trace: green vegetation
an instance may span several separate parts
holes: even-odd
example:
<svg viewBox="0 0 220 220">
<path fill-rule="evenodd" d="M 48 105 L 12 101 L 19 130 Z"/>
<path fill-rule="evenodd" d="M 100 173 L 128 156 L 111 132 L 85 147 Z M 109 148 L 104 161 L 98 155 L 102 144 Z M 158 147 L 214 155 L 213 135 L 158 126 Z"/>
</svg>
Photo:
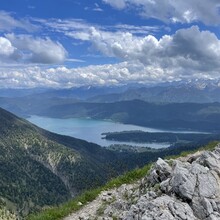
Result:
<svg viewBox="0 0 220 220">
<path fill-rule="evenodd" d="M 150 170 L 151 164 L 148 164 L 142 168 L 133 170 L 126 173 L 125 174 L 113 179 L 107 183 L 107 184 L 102 187 L 88 191 L 84 192 L 83 194 L 68 202 L 64 204 L 57 207 L 46 210 L 43 212 L 36 215 L 32 215 L 27 219 L 30 220 L 59 220 L 71 213 L 78 210 L 82 207 L 81 202 L 84 206 L 85 205 L 89 202 L 93 201 L 101 192 L 102 191 L 110 189 L 121 186 L 123 184 L 128 184 L 133 182 L 147 175 L 148 171 Z"/>
<path fill-rule="evenodd" d="M 35 212 L 45 208 L 60 204 L 88 189 L 95 188 L 103 184 L 111 177 L 119 173 L 114 171 L 115 167 L 108 163 L 116 156 L 111 152 L 106 150 L 97 145 L 92 144 L 76 139 L 54 134 L 41 129 L 1 109 L 0 110 L 0 187 L 0 197 L 6 201 L 6 206 L 10 211 L 18 216 L 26 216 L 31 212 Z M 122 172 L 124 168 L 120 168 L 118 172 Z"/>
<path fill-rule="evenodd" d="M 137 146 L 133 145 L 133 142 L 132 145 L 126 144 L 115 144 L 111 145 L 108 147 L 105 148 L 112 151 L 121 152 L 119 153 L 124 152 L 138 153 L 151 152 L 157 152 L 161 151 L 161 148 L 158 149 L 154 148 L 147 147 L 143 146 Z"/>
<path fill-rule="evenodd" d="M 43 212 L 36 215 L 32 215 L 27 218 L 30 220 L 56 220 L 61 219 L 71 213 L 71 212 L 79 210 L 82 207 L 81 202 L 84 206 L 87 202 L 90 202 L 94 200 L 101 191 L 101 187 L 96 189 L 84 192 L 83 194 L 77 197 L 73 200 L 66 203 L 57 207 L 52 208 L 48 209 Z"/>
<path fill-rule="evenodd" d="M 219 142 L 220 141 L 213 141 L 205 145 L 195 149 L 186 151 L 182 151 L 179 155 L 166 156 L 165 159 L 169 160 L 172 159 L 176 159 L 180 157 L 185 157 L 191 154 L 193 154 L 199 151 L 210 151 L 214 150 L 216 146 Z"/>
<path fill-rule="evenodd" d="M 2 110 L 1 109 L 0 120 L 1 125 L 0 130 L 0 196 L 5 202 L 7 207 L 14 213 L 19 216 L 26 216 L 31 209 L 33 211 L 38 210 L 42 207 L 58 204 L 65 201 L 70 197 L 70 193 L 65 185 L 60 178 L 48 169 L 43 163 L 47 164 L 47 159 L 52 152 L 56 155 L 61 147 L 60 145 L 46 139 L 41 136 L 37 132 L 36 128 L 22 120 Z M 54 162 L 52 158 L 51 158 L 50 162 L 56 164 L 56 157 L 54 157 Z M 72 153 L 77 159 L 77 155 Z"/>
<path fill-rule="evenodd" d="M 121 132 L 112 132 L 104 133 L 101 135 L 105 135 L 104 139 L 110 140 L 126 142 L 145 143 L 153 143 L 151 142 L 160 143 L 184 143 L 195 142 L 204 139 L 215 137 L 217 136 L 216 134 L 204 133 L 183 133 L 163 132 L 154 132 L 134 131 L 123 131 Z M 220 135 L 218 135 L 219 137 L 220 139 Z"/>
</svg>

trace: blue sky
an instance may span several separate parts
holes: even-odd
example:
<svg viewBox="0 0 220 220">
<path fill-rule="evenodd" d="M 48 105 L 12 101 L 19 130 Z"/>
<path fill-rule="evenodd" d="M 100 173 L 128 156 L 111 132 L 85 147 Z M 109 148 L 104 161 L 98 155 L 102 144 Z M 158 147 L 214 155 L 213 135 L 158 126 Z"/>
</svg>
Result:
<svg viewBox="0 0 220 220">
<path fill-rule="evenodd" d="M 157 0 L 99 0 L 95 1 L 57 0 L 46 0 L 42 1 L 32 0 L 8 0 L 1 2 L 0 10 L 0 87 L 20 88 L 33 87 L 52 87 L 59 88 L 90 85 L 120 85 L 132 83 L 151 84 L 176 81 L 204 79 L 219 80 L 220 62 L 220 0 L 169 0 L 165 1 Z"/>
</svg>

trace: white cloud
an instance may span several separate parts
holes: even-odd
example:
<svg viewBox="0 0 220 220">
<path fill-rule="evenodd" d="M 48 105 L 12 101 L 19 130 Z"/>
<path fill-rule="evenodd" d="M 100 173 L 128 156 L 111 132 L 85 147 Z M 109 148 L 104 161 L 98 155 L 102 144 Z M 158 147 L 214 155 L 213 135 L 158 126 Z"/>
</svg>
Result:
<svg viewBox="0 0 220 220">
<path fill-rule="evenodd" d="M 39 86 L 44 87 L 68 87 L 86 85 L 101 85 L 135 83 L 155 83 L 159 82 L 198 78 L 215 79 L 219 78 L 220 66 L 220 41 L 214 34 L 209 31 L 201 31 L 196 25 L 186 29 L 181 29 L 172 35 L 165 35 L 158 40 L 152 33 L 158 32 L 159 27 L 143 26 L 136 26 L 123 24 L 119 24 L 112 26 L 107 26 L 91 25 L 80 19 L 69 19 L 65 20 L 57 19 L 51 19 L 47 20 L 39 19 L 31 19 L 38 24 L 44 29 L 50 32 L 60 33 L 72 38 L 73 42 L 90 42 L 93 49 L 108 57 L 114 57 L 121 61 L 117 64 L 113 64 L 75 68 L 60 67 L 54 68 L 48 68 L 39 64 L 56 64 L 64 61 L 71 62 L 82 62 L 78 59 L 67 59 L 67 52 L 59 42 L 54 41 L 47 37 L 43 38 L 28 35 L 6 34 L 0 37 L 0 60 L 1 64 L 0 73 L 0 87 L 35 87 Z M 192 8 L 185 10 L 183 14 L 182 11 L 174 10 L 179 16 L 171 14 L 168 20 L 183 22 L 190 22 L 194 20 L 200 20 L 198 15 L 194 15 L 195 8 L 192 2 Z M 121 0 L 114 3 L 117 8 L 131 7 L 131 4 L 136 4 L 147 17 L 145 6 L 154 2 L 155 8 L 158 3 L 157 0 L 145 1 L 137 0 L 129 1 Z M 151 9 L 160 11 L 164 7 L 164 14 L 161 15 L 161 20 L 167 20 L 167 14 L 170 9 L 167 4 L 174 4 L 173 0 L 161 2 L 161 7 Z M 8 30 L 16 28 L 22 28 L 18 22 L 13 25 L 11 23 Z M 188 0 L 182 2 L 181 8 L 187 8 Z M 205 22 L 211 21 L 209 15 L 207 15 Z M 106 0 L 105 2 L 110 4 L 114 1 Z M 38 66 L 28 66 L 34 63 Z M 202 20 L 206 15 L 204 14 Z"/>
<path fill-rule="evenodd" d="M 27 31 L 28 32 L 32 32 L 38 30 L 39 28 L 38 26 L 33 24 L 27 19 L 16 19 L 9 13 L 4 11 L 0 11 L 0 32 L 9 31 L 11 31 L 15 29 L 23 29 Z"/>
<path fill-rule="evenodd" d="M 101 9 L 98 3 L 95 3 L 94 6 L 93 11 L 103 12 L 103 11 L 102 7 Z"/>
<path fill-rule="evenodd" d="M 47 28 L 51 29 L 51 30 L 56 32 L 65 34 L 65 35 L 78 40 L 90 40 L 91 31 L 91 27 L 93 27 L 98 30 L 105 32 L 108 32 L 113 35 L 117 32 L 129 32 L 135 35 L 143 35 L 155 33 L 160 31 L 166 27 L 156 26 L 149 26 L 139 25 L 139 26 L 124 24 L 109 25 L 101 26 L 96 24 L 92 24 L 88 23 L 83 20 L 79 19 L 51 19 L 47 20 L 41 19 L 34 19 L 34 20 Z"/>
<path fill-rule="evenodd" d="M 13 54 L 15 49 L 12 45 L 10 41 L 7 39 L 3 37 L 0 37 L 0 55 L 7 56 L 7 57 Z"/>
<path fill-rule="evenodd" d="M 2 66 L 0 73 L 1 78 L 0 83 L 1 87 L 7 86 L 12 87 L 57 87 L 57 88 L 87 85 L 102 85 L 134 83 L 154 83 L 170 81 L 198 79 L 196 78 L 213 79 L 219 79 L 220 65 L 220 41 L 214 34 L 209 31 L 200 31 L 197 26 L 192 26 L 191 28 L 181 29 L 172 35 L 166 35 L 158 39 L 151 35 L 142 36 L 120 31 L 113 32 L 101 30 L 96 27 L 89 28 L 86 37 L 74 34 L 73 38 L 78 38 L 83 41 L 87 41 L 91 42 L 93 48 L 106 56 L 115 57 L 123 62 L 116 64 L 101 65 L 76 68 L 69 68 L 65 67 L 49 68 L 37 66 L 28 66 L 24 67 L 20 66 L 7 68 Z M 58 42 L 54 42 L 48 38 L 34 38 L 28 35 L 21 35 L 7 34 L 4 38 L 0 38 L 0 47 L 4 48 L 3 53 L 9 57 L 19 52 L 21 59 L 31 62 L 49 63 L 63 61 L 66 55 L 66 51 Z M 65 31 L 70 29 L 62 27 Z M 78 24 L 82 29 L 83 24 Z M 68 61 L 80 61 L 72 59 Z"/>
<path fill-rule="evenodd" d="M 85 61 L 81 59 L 69 58 L 64 61 L 71 62 L 76 62 L 81 63 L 85 62 Z"/>
<path fill-rule="evenodd" d="M 190 23 L 196 21 L 200 21 L 206 24 L 220 24 L 220 14 L 219 12 L 220 4 L 219 0 L 189 0 L 168 0 L 164 1 L 158 0 L 103 0 L 104 3 L 108 4 L 117 9 L 133 8 L 137 9 L 137 12 L 142 16 L 149 18 L 155 18 L 161 20 L 165 22 L 173 22 Z"/>
<path fill-rule="evenodd" d="M 135 36 L 127 32 L 118 32 L 114 33 L 101 31 L 93 27 L 90 30 L 88 37 L 92 44 L 93 48 L 105 55 L 111 57 L 115 57 L 123 60 L 141 63 L 145 65 L 156 65 L 161 68 L 173 68 L 180 67 L 197 71 L 212 71 L 220 68 L 220 41 L 216 36 L 216 35 L 208 31 L 200 31 L 197 26 L 192 26 L 191 28 L 178 30 L 174 35 L 165 35 L 159 40 L 153 36 L 149 35 L 142 37 Z"/>
<path fill-rule="evenodd" d="M 7 68 L 0 68 L 0 88 L 9 87 L 15 88 L 36 87 L 45 87 L 64 88 L 80 86 L 93 85 L 97 86 L 100 85 L 122 85 L 132 83 L 154 84 L 162 82 L 168 82 L 184 80 L 199 79 L 219 79 L 219 71 L 206 72 L 198 71 L 193 71 L 180 66 L 173 68 L 162 68 L 156 64 L 146 65 L 136 62 L 124 62 L 116 64 L 99 65 L 95 66 L 94 65 L 78 68 L 69 68 L 62 66 L 54 68 L 47 68 L 38 66 Z"/>
<path fill-rule="evenodd" d="M 104 2 L 111 5 L 112 6 L 118 9 L 122 9 L 126 7 L 126 3 L 128 3 L 124 0 L 103 0 L 103 2 Z"/>
<path fill-rule="evenodd" d="M 114 26 L 113 25 L 112 29 L 118 32 L 128 32 L 135 35 L 145 35 L 160 32 L 158 31 L 164 30 L 162 29 L 166 27 L 152 26 L 139 26 L 124 24 L 119 24 Z"/>
<path fill-rule="evenodd" d="M 48 37 L 43 38 L 39 37 L 33 37 L 32 35 L 22 34 L 24 35 L 14 34 L 12 31 L 16 33 L 18 29 L 24 33 L 36 31 L 41 31 L 37 34 L 41 34 L 42 29 L 42 25 L 38 22 L 31 18 L 16 18 L 16 15 L 5 11 L 0 11 L 0 33 L 3 32 L 0 36 L 0 61 L 1 65 L 8 63 L 12 65 L 20 63 L 31 63 L 48 64 L 61 63 L 65 61 L 67 54 L 67 52 L 62 45 L 58 42 L 53 41 Z M 38 25 L 35 24 L 38 23 Z"/>
<path fill-rule="evenodd" d="M 30 87 L 51 87 L 60 88 L 77 86 L 90 85 L 118 85 L 127 83 L 132 82 L 154 82 L 158 81 L 157 76 L 157 70 L 150 74 L 151 68 L 147 68 L 142 65 L 138 65 L 125 62 L 117 64 L 111 65 L 112 64 L 106 65 L 91 66 L 80 68 L 70 68 L 64 67 L 50 68 L 42 68 L 38 66 L 29 67 L 3 68 L 0 69 L 1 80 L 0 81 L 0 85 L 2 88 L 7 87 L 19 88 Z M 160 74 L 160 79 L 164 78 Z"/>
<path fill-rule="evenodd" d="M 17 48 L 17 52 L 20 56 L 20 60 L 24 61 L 25 62 L 36 63 L 47 64 L 60 63 L 64 61 L 65 61 L 67 53 L 63 46 L 58 42 L 54 42 L 49 38 L 35 38 L 29 35 L 24 35 L 6 34 L 5 36 L 10 43 L 11 43 L 13 47 Z"/>
<path fill-rule="evenodd" d="M 87 11 L 89 10 L 99 12 L 103 12 L 103 11 L 102 7 L 101 9 L 98 3 L 94 3 L 94 6 L 93 7 L 89 7 L 87 6 L 83 9 Z"/>
</svg>

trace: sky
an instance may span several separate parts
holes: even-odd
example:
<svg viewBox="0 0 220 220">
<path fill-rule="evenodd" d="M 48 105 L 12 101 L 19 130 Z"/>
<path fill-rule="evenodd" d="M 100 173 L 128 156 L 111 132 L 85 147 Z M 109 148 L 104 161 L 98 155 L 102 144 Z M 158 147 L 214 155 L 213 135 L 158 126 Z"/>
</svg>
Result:
<svg viewBox="0 0 220 220">
<path fill-rule="evenodd" d="M 1 0 L 0 9 L 0 88 L 28 88 L 41 87 L 64 88 L 93 85 L 98 86 L 123 85 L 137 83 L 145 85 L 154 84 L 165 82 L 204 80 L 220 80 L 220 0 L 98 0 L 46 0 L 42 1 L 36 0 Z"/>
</svg>

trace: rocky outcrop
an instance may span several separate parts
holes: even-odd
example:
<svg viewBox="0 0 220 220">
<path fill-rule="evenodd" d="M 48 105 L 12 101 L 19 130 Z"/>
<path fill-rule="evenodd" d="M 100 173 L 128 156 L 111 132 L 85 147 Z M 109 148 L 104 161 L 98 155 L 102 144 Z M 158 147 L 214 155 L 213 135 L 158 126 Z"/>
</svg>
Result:
<svg viewBox="0 0 220 220">
<path fill-rule="evenodd" d="M 130 220 L 216 220 L 220 220 L 220 145 L 218 145 L 213 152 L 204 151 L 174 160 L 168 160 L 166 161 L 159 158 L 157 162 L 152 167 L 148 176 L 141 180 L 137 183 L 129 185 L 123 185 L 119 188 L 104 192 L 96 199 L 96 205 L 93 205 L 92 212 L 88 212 L 88 208 L 84 207 L 80 212 L 68 217 L 69 220 L 74 219 L 88 219 L 109 220 L 113 219 Z"/>
</svg>

